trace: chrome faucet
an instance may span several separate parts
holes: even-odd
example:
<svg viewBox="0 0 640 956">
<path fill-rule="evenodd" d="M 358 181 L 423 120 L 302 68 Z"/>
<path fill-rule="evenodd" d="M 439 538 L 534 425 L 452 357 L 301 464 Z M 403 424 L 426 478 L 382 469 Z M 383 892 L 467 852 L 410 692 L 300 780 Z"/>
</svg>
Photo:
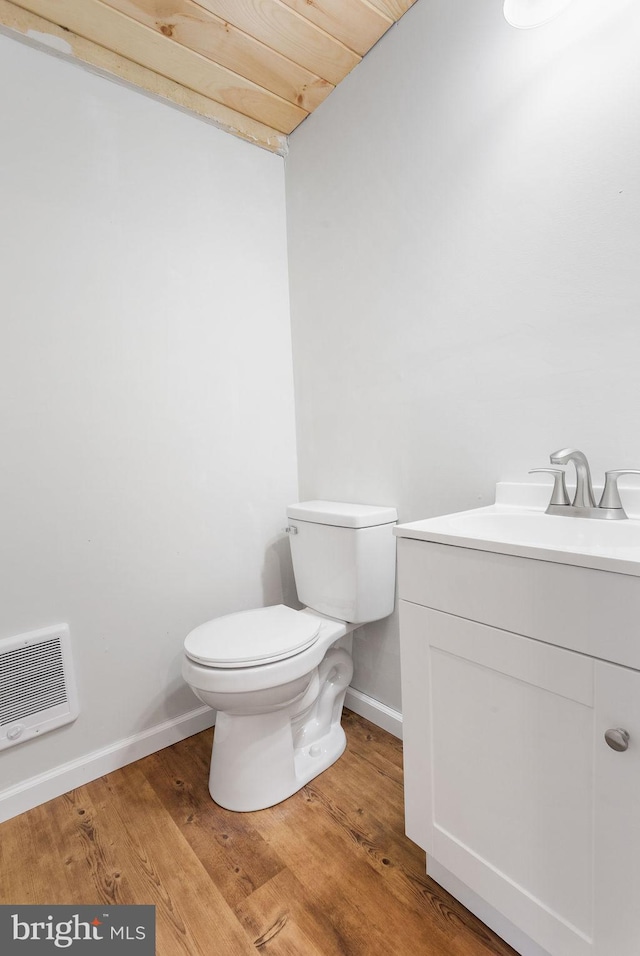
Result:
<svg viewBox="0 0 640 956">
<path fill-rule="evenodd" d="M 558 469 L 534 468 L 529 473 L 546 472 L 554 476 L 554 487 L 550 503 L 546 510 L 547 514 L 576 517 L 607 519 L 626 519 L 627 517 L 620 499 L 617 483 L 620 475 L 633 474 L 640 475 L 640 470 L 632 469 L 613 470 L 605 472 L 605 486 L 599 503 L 596 507 L 589 465 L 586 456 L 579 449 L 565 448 L 550 454 L 550 462 L 555 465 L 563 465 L 573 462 L 576 470 L 576 489 L 573 502 L 570 503 L 564 479 L 564 472 Z"/>
</svg>

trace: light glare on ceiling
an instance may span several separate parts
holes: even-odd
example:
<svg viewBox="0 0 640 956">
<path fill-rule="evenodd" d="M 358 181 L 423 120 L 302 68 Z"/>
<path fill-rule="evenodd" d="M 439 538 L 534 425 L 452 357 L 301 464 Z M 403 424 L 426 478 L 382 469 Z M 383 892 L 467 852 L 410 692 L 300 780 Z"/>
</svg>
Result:
<svg viewBox="0 0 640 956">
<path fill-rule="evenodd" d="M 525 29 L 540 26 L 550 21 L 569 5 L 572 0 L 504 0 L 504 17 L 511 26 Z"/>
</svg>

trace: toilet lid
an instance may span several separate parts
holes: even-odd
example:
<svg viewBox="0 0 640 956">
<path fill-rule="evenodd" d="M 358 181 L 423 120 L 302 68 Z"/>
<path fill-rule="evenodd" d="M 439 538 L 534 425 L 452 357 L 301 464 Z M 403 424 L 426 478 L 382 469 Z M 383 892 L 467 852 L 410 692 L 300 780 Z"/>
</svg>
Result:
<svg viewBox="0 0 640 956">
<path fill-rule="evenodd" d="M 269 663 L 288 658 L 312 645 L 316 641 L 321 623 L 319 619 L 282 605 L 235 613 L 206 622 L 189 633 L 184 644 L 186 655 L 196 662 L 213 667 L 240 667 Z"/>
</svg>

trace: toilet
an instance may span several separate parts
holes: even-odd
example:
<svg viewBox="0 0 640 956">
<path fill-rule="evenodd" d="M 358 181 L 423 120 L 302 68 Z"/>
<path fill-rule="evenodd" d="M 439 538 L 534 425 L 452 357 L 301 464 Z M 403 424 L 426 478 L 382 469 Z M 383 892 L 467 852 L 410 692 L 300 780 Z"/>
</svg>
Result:
<svg viewBox="0 0 640 956">
<path fill-rule="evenodd" d="M 230 614 L 202 624 L 189 633 L 184 643 L 183 677 L 200 700 L 217 711 L 209 781 L 210 794 L 218 805 L 233 811 L 253 811 L 272 806 L 293 794 L 341 757 L 347 743 L 340 720 L 345 696 L 354 669 L 346 636 L 362 624 L 389 616 L 393 612 L 395 593 L 395 540 L 392 530 L 398 516 L 394 508 L 310 500 L 287 508 L 288 528 L 295 580 L 302 611 L 279 605 Z"/>
</svg>

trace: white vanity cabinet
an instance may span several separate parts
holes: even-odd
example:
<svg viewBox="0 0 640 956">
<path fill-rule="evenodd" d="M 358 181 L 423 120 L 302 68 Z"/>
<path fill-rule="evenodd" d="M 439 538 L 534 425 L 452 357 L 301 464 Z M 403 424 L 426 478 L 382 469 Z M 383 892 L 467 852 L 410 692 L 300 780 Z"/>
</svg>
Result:
<svg viewBox="0 0 640 956">
<path fill-rule="evenodd" d="M 525 956 L 640 956 L 640 669 L 640 577 L 415 539 L 400 527 L 398 544 L 407 835 L 427 851 L 427 871 Z M 629 733 L 628 749 L 617 752 L 605 742 L 605 732 L 620 729 Z"/>
</svg>

